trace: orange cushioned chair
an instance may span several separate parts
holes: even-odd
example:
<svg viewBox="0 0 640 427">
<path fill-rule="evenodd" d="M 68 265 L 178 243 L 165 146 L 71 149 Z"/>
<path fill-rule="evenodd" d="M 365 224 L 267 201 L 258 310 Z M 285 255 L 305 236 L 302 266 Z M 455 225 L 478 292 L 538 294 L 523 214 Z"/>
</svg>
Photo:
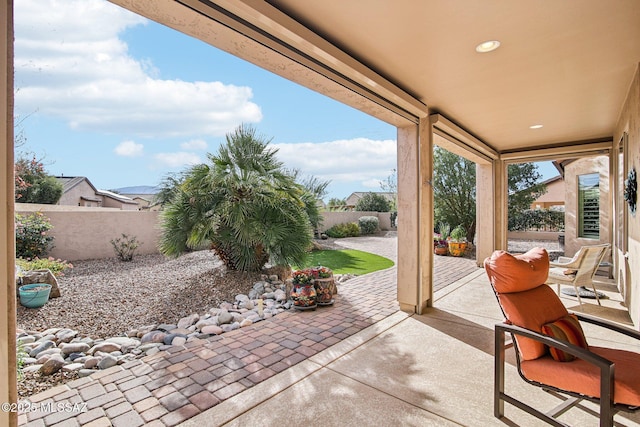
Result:
<svg viewBox="0 0 640 427">
<path fill-rule="evenodd" d="M 618 349 L 588 346 L 579 321 L 597 325 L 640 340 L 640 332 L 580 313 L 569 314 L 557 295 L 546 283 L 549 267 L 548 253 L 543 248 L 535 248 L 524 254 L 515 256 L 503 251 L 497 251 L 484 261 L 484 266 L 506 321 L 495 325 L 495 360 L 494 415 L 499 418 L 504 417 L 504 401 L 509 403 L 553 425 L 565 426 L 555 418 L 585 399 L 600 403 L 600 426 L 613 426 L 613 415 L 621 410 L 630 412 L 640 408 L 640 354 Z M 515 348 L 518 372 L 523 379 L 531 384 L 568 395 L 568 399 L 548 412 L 544 413 L 505 393 L 504 387 L 505 371 L 505 334 L 510 332 Z"/>
</svg>

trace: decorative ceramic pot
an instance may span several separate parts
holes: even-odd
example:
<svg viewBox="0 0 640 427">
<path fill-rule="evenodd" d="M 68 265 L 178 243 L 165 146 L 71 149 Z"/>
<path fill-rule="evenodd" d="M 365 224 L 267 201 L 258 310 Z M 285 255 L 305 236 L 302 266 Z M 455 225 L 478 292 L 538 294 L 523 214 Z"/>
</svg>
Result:
<svg viewBox="0 0 640 427">
<path fill-rule="evenodd" d="M 19 287 L 19 296 L 21 305 L 22 305 L 28 308 L 38 308 L 43 306 L 48 301 L 52 285 L 44 283 L 35 283 L 33 284 L 24 285 Z"/>
<path fill-rule="evenodd" d="M 313 283 L 299 284 L 293 283 L 291 293 L 291 298 L 294 304 L 294 308 L 299 310 L 314 309 L 317 307 L 317 294 Z"/>
<path fill-rule="evenodd" d="M 449 253 L 453 256 L 460 257 L 464 255 L 467 246 L 467 242 L 449 242 L 448 247 Z"/>
<path fill-rule="evenodd" d="M 443 256 L 448 254 L 448 248 L 446 247 L 435 247 L 434 249 L 434 253 L 437 255 L 443 255 Z"/>
<path fill-rule="evenodd" d="M 334 301 L 333 297 L 335 286 L 335 282 L 333 276 L 328 278 L 322 278 L 314 279 L 314 284 L 317 295 L 317 304 L 323 306 L 328 305 L 332 305 Z"/>
</svg>

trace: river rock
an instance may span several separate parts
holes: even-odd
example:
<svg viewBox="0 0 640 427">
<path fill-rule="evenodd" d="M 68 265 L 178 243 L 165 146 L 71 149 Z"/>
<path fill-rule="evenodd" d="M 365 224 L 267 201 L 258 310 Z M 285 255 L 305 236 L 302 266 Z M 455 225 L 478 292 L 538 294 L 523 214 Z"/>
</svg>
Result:
<svg viewBox="0 0 640 427">
<path fill-rule="evenodd" d="M 62 371 L 66 372 L 70 372 L 79 371 L 79 370 L 84 368 L 84 364 L 82 363 L 72 363 L 70 364 L 65 365 L 62 367 Z"/>
<path fill-rule="evenodd" d="M 84 368 L 88 369 L 92 369 L 97 367 L 101 359 L 97 357 L 89 357 L 84 363 Z"/>
<path fill-rule="evenodd" d="M 94 354 L 97 352 L 110 353 L 121 350 L 121 346 L 119 344 L 112 342 L 105 341 L 97 344 L 92 348 L 90 349 L 88 353 L 90 354 Z"/>
<path fill-rule="evenodd" d="M 57 281 L 55 277 L 49 269 L 40 269 L 38 270 L 32 270 L 24 272 L 23 271 L 22 282 L 23 285 L 39 283 L 45 283 L 51 285 L 51 290 L 48 298 L 57 298 L 61 296 L 60 290 Z"/>
<path fill-rule="evenodd" d="M 165 336 L 163 342 L 166 345 L 176 345 L 174 344 L 173 344 L 173 340 L 177 337 L 181 337 L 185 338 L 185 343 L 187 335 L 183 334 L 179 334 L 171 333 L 166 335 Z"/>
<path fill-rule="evenodd" d="M 94 372 L 95 374 L 95 370 L 91 369 L 80 369 L 78 372 L 78 377 L 82 378 L 85 377 L 92 375 Z"/>
<path fill-rule="evenodd" d="M 17 340 L 17 344 L 22 344 L 22 345 L 26 344 L 33 343 L 37 340 L 36 339 L 34 336 L 30 335 L 24 335 L 26 336 L 18 337 Z"/>
<path fill-rule="evenodd" d="M 42 366 L 39 371 L 44 375 L 51 375 L 57 372 L 65 365 L 65 362 L 60 355 L 52 355 Z"/>
<path fill-rule="evenodd" d="M 118 359 L 108 354 L 98 363 L 97 367 L 102 370 L 107 369 L 116 365 L 117 365 Z"/>
<path fill-rule="evenodd" d="M 54 342 L 50 340 L 48 340 L 43 342 L 35 348 L 29 352 L 29 356 L 32 357 L 37 357 L 38 354 L 43 351 L 53 347 L 56 346 Z"/>
<path fill-rule="evenodd" d="M 62 329 L 56 333 L 56 337 L 60 343 L 67 343 L 77 336 L 78 332 L 70 329 Z"/>
<path fill-rule="evenodd" d="M 196 323 L 199 319 L 199 315 L 194 313 L 189 316 L 184 317 L 179 320 L 177 324 L 178 329 L 179 328 L 187 328 L 192 325 Z"/>
<path fill-rule="evenodd" d="M 168 333 L 173 334 L 188 335 L 192 333 L 193 331 L 189 329 L 185 328 L 176 328 L 172 330 Z M 190 329 L 193 325 L 189 327 Z M 193 329 L 195 330 L 195 326 Z"/>
<path fill-rule="evenodd" d="M 136 339 L 128 337 L 112 337 L 106 339 L 105 342 L 108 342 L 115 343 L 121 346 L 121 348 L 128 347 L 126 348 L 137 347 L 140 343 L 140 341 Z"/>
<path fill-rule="evenodd" d="M 179 336 L 175 336 L 171 342 L 171 345 L 174 346 L 180 346 L 184 345 L 187 341 L 187 337 L 186 336 L 178 335 Z"/>
<path fill-rule="evenodd" d="M 59 346 L 63 354 L 68 355 L 75 353 L 85 353 L 89 351 L 90 347 L 87 343 L 79 342 L 72 343 L 64 343 Z"/>
<path fill-rule="evenodd" d="M 201 331 L 203 334 L 216 335 L 223 333 L 223 329 L 220 327 L 216 325 L 207 325 L 202 328 Z"/>
<path fill-rule="evenodd" d="M 151 342 L 158 343 L 162 343 L 166 334 L 164 332 L 158 331 L 151 331 L 146 334 L 141 338 L 141 342 L 144 343 Z"/>
<path fill-rule="evenodd" d="M 217 317 L 209 317 L 211 318 L 203 319 L 199 320 L 195 325 L 198 330 L 202 330 L 205 326 L 215 325 L 217 326 L 218 325 L 218 321 Z"/>
<path fill-rule="evenodd" d="M 173 324 L 160 324 L 154 329 L 166 332 L 168 332 L 172 330 L 177 328 L 177 325 Z"/>
<path fill-rule="evenodd" d="M 227 311 L 221 311 L 218 315 L 218 324 L 221 325 L 230 324 L 233 320 L 233 315 Z"/>
</svg>

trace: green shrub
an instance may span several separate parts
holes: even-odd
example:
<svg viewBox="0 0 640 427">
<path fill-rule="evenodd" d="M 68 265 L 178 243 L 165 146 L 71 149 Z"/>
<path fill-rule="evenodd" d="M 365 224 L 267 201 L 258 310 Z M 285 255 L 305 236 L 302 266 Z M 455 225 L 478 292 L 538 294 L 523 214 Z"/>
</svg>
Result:
<svg viewBox="0 0 640 427">
<path fill-rule="evenodd" d="M 531 209 L 519 212 L 514 215 L 510 215 L 508 219 L 508 227 L 509 231 L 556 231 L 564 229 L 564 212 L 560 211 L 541 209 L 529 210 Z"/>
<path fill-rule="evenodd" d="M 373 234 L 378 231 L 379 225 L 379 219 L 374 216 L 363 216 L 358 219 L 358 224 L 360 228 L 361 234 L 366 235 Z"/>
<path fill-rule="evenodd" d="M 136 250 L 142 243 L 138 241 L 135 236 L 129 236 L 123 233 L 120 237 L 111 240 L 111 243 L 114 248 L 117 257 L 122 261 L 132 261 L 134 254 Z"/>
<path fill-rule="evenodd" d="M 65 260 L 55 259 L 53 257 L 45 258 L 39 258 L 35 258 L 30 260 L 26 260 L 21 258 L 16 259 L 16 264 L 24 271 L 47 269 L 49 269 L 55 277 L 63 276 L 65 270 L 73 268 L 73 265 Z"/>
<path fill-rule="evenodd" d="M 53 227 L 50 223 L 49 219 L 40 212 L 36 212 L 26 216 L 15 214 L 16 257 L 19 258 L 31 259 L 45 256 L 53 247 L 54 236 L 49 235 L 48 231 Z"/>
<path fill-rule="evenodd" d="M 348 223 L 337 224 L 333 226 L 324 232 L 330 237 L 335 238 L 356 237 L 360 235 L 360 228 L 358 224 L 354 222 Z"/>
<path fill-rule="evenodd" d="M 17 378 L 20 383 L 24 377 L 23 369 L 25 364 L 25 358 L 29 357 L 29 355 L 25 349 L 23 342 L 18 342 L 16 346 L 16 352 L 17 374 Z"/>
<path fill-rule="evenodd" d="M 385 212 L 389 212 L 391 207 L 389 202 L 384 196 L 375 193 L 369 192 L 364 195 L 357 203 L 355 207 L 355 211 L 364 211 Z"/>
</svg>

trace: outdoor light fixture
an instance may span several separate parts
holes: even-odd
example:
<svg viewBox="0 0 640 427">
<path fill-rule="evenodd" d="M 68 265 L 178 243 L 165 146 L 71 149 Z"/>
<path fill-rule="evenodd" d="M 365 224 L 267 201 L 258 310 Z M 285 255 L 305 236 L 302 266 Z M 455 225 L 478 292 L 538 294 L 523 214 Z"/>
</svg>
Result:
<svg viewBox="0 0 640 427">
<path fill-rule="evenodd" d="M 541 124 L 536 124 L 529 127 L 531 129 L 539 129 L 543 127 L 543 125 Z"/>
<path fill-rule="evenodd" d="M 479 53 L 487 53 L 495 50 L 500 46 L 500 42 L 496 40 L 489 40 L 491 41 L 487 41 L 483 42 L 476 46 L 475 50 Z"/>
</svg>

